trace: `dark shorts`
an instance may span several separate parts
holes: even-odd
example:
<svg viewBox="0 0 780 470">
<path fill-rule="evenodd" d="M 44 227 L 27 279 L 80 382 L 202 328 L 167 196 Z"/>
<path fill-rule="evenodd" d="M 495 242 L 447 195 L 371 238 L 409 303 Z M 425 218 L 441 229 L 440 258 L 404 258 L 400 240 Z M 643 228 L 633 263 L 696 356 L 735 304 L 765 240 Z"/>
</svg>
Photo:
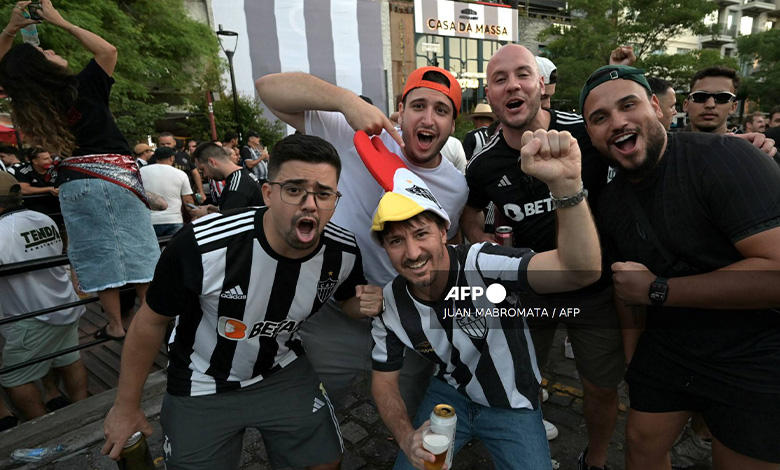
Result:
<svg viewBox="0 0 780 470">
<path fill-rule="evenodd" d="M 528 319 L 528 323 L 537 358 L 539 368 L 544 371 L 557 327 L 560 323 L 566 324 L 567 330 L 573 349 L 577 369 L 580 375 L 595 385 L 604 388 L 615 388 L 623 381 L 625 365 L 620 325 L 613 301 L 613 289 L 609 288 L 599 293 L 581 297 L 576 299 L 547 300 L 543 303 L 534 301 L 533 305 L 546 306 L 550 312 L 552 308 L 575 307 L 580 309 L 580 316 L 566 320 Z"/>
<path fill-rule="evenodd" d="M 286 467 L 304 467 L 336 461 L 343 454 L 343 444 L 335 412 L 308 360 L 302 356 L 283 369 L 258 383 L 240 390 L 204 396 L 188 397 L 166 395 L 163 402 L 160 419 L 164 435 L 164 456 L 168 470 L 189 470 L 238 469 L 241 456 L 245 428 L 255 428 L 261 433 L 271 465 L 275 468 Z"/>
<path fill-rule="evenodd" d="M 762 461 L 780 463 L 780 426 L 780 394 L 759 392 L 736 387 L 689 369 L 664 356 L 655 354 L 650 357 L 635 354 L 626 376 L 628 384 L 631 408 L 637 411 L 649 413 L 659 413 L 681 411 L 691 411 L 700 413 L 715 438 L 734 451 Z"/>
</svg>

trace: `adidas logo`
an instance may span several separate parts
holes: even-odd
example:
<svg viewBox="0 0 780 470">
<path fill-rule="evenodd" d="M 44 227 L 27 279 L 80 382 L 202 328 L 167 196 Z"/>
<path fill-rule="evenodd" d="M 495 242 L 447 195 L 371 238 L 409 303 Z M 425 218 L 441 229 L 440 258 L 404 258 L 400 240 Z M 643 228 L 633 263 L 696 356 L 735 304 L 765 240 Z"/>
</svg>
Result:
<svg viewBox="0 0 780 470">
<path fill-rule="evenodd" d="M 234 300 L 246 300 L 247 296 L 243 292 L 240 286 L 237 285 L 233 288 L 229 290 L 221 292 L 220 298 Z"/>
<path fill-rule="evenodd" d="M 313 405 L 312 413 L 313 413 L 317 412 L 320 408 L 324 406 L 325 404 L 323 401 L 318 398 L 315 397 Z"/>
<path fill-rule="evenodd" d="M 498 187 L 504 187 L 511 186 L 512 184 L 506 175 L 503 175 L 499 183 L 498 182 Z"/>
</svg>

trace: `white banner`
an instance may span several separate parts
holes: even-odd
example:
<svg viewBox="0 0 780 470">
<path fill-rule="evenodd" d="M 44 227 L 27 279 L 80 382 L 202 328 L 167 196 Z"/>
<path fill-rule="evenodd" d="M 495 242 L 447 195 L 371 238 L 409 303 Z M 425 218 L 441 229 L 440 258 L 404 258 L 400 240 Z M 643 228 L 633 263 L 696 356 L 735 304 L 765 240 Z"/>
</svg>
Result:
<svg viewBox="0 0 780 470">
<path fill-rule="evenodd" d="M 507 7 L 457 2 L 445 0 L 414 0 L 415 32 L 421 34 L 431 34 L 435 35 L 516 42 L 518 31 L 518 15 L 517 10 Z"/>
</svg>

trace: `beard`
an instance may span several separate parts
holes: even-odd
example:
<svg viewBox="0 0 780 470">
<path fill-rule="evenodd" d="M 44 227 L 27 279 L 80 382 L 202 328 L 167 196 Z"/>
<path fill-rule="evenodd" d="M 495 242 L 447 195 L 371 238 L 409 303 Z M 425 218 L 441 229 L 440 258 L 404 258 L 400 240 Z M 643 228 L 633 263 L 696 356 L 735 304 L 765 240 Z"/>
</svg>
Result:
<svg viewBox="0 0 780 470">
<path fill-rule="evenodd" d="M 660 122 L 656 122 L 655 125 L 651 125 L 647 133 L 646 139 L 647 143 L 644 158 L 641 163 L 637 166 L 629 168 L 624 167 L 621 162 L 611 156 L 607 156 L 606 159 L 609 165 L 619 169 L 624 176 L 631 181 L 639 181 L 651 174 L 656 167 L 662 156 L 661 153 L 665 144 L 666 132 L 663 126 Z M 610 155 L 607 151 L 602 153 L 606 155 Z"/>
<path fill-rule="evenodd" d="M 293 248 L 299 250 L 305 250 L 314 247 L 319 243 L 320 231 L 319 229 L 320 223 L 319 217 L 312 214 L 304 214 L 295 217 L 292 221 L 290 229 L 283 235 L 288 245 Z M 312 229 L 315 233 L 311 241 L 306 242 L 299 239 L 296 229 L 299 220 L 304 217 L 310 217 L 316 220 Z"/>
</svg>

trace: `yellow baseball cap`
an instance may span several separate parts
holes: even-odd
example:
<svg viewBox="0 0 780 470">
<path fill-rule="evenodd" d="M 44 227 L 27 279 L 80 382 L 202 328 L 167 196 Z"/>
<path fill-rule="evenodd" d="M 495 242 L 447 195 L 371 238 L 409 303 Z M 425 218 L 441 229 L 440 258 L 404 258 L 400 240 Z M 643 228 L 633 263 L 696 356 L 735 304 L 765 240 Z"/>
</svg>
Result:
<svg viewBox="0 0 780 470">
<path fill-rule="evenodd" d="M 451 223 L 448 215 L 436 199 L 422 179 L 407 168 L 398 168 L 395 172 L 393 179 L 393 190 L 388 192 L 381 198 L 374 214 L 371 229 L 374 241 L 380 244 L 379 235 L 384 229 L 386 222 L 395 222 L 407 220 L 425 211 L 431 211 L 444 219 L 446 230 L 450 227 Z"/>
</svg>

